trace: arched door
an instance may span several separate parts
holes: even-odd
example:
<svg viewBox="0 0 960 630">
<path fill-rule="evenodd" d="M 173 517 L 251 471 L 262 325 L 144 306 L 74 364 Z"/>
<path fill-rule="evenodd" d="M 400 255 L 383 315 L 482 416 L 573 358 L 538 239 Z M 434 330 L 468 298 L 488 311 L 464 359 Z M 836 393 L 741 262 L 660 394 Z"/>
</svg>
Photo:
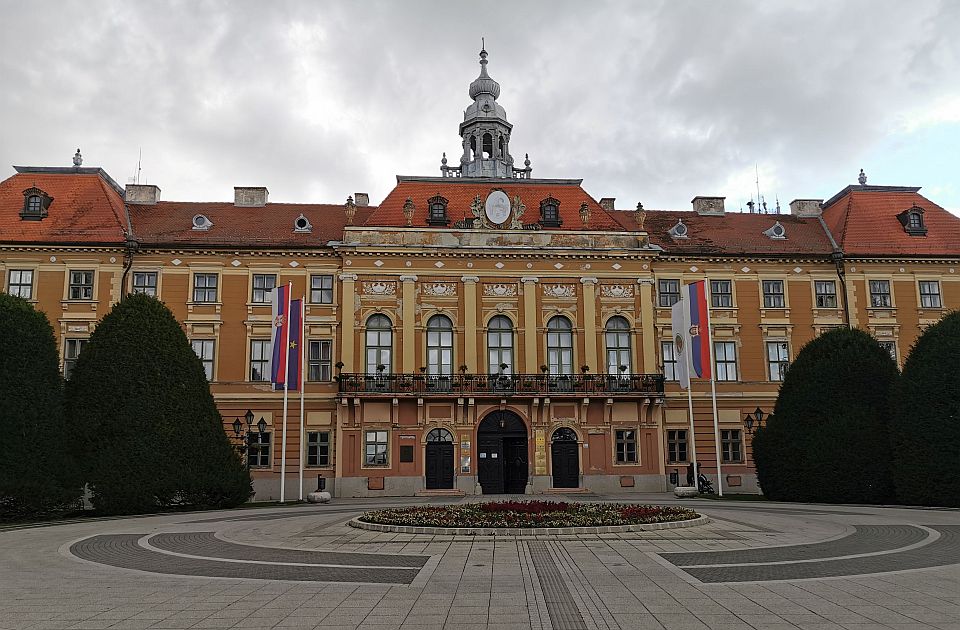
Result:
<svg viewBox="0 0 960 630">
<path fill-rule="evenodd" d="M 478 429 L 478 480 L 484 494 L 525 494 L 529 470 L 528 447 L 526 427 L 520 417 L 509 411 L 495 411 L 484 418 Z"/>
<path fill-rule="evenodd" d="M 579 488 L 579 451 L 576 434 L 573 430 L 565 427 L 557 429 L 553 434 L 551 447 L 553 482 L 553 488 Z"/>
<path fill-rule="evenodd" d="M 454 440 L 452 434 L 447 429 L 434 429 L 428 432 L 425 459 L 425 480 L 427 489 L 452 489 L 454 485 Z"/>
</svg>

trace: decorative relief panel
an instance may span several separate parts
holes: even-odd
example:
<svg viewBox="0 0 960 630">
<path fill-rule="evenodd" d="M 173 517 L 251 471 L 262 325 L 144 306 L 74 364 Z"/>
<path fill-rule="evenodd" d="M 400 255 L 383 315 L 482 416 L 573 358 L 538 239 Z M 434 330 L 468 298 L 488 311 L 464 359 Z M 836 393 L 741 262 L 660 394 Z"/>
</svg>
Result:
<svg viewBox="0 0 960 630">
<path fill-rule="evenodd" d="M 605 284 L 600 286 L 600 293 L 602 297 L 616 299 L 626 299 L 634 297 L 634 287 L 630 284 Z"/>
<path fill-rule="evenodd" d="M 370 296 L 392 296 L 396 295 L 396 283 L 389 281 L 372 281 L 368 282 L 362 282 L 362 294 Z"/>
<path fill-rule="evenodd" d="M 557 284 L 547 284 L 543 286 L 543 296 L 549 298 L 573 298 L 576 294 L 575 285 Z"/>
<path fill-rule="evenodd" d="M 483 287 L 483 296 L 488 297 L 515 297 L 517 294 L 517 284 L 496 283 L 498 284 L 485 284 Z"/>
<path fill-rule="evenodd" d="M 456 285 L 452 283 L 442 282 L 426 282 L 421 284 L 421 293 L 426 296 L 445 297 L 451 297 L 456 295 Z"/>
</svg>

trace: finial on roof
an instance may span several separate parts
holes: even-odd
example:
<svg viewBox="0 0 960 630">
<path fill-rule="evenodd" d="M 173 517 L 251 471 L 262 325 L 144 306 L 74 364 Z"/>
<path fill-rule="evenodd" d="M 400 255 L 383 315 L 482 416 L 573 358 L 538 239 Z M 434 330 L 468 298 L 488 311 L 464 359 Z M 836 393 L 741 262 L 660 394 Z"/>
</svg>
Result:
<svg viewBox="0 0 960 630">
<path fill-rule="evenodd" d="M 525 154 L 525 159 L 524 163 L 525 167 L 530 167 L 530 163 L 531 164 L 529 157 L 529 153 Z"/>
<path fill-rule="evenodd" d="M 412 222 L 415 210 L 415 206 L 413 201 L 411 197 L 408 197 L 405 202 L 403 206 L 403 212 L 407 226 L 412 226 Z"/>
<path fill-rule="evenodd" d="M 76 167 L 80 167 L 83 161 L 80 149 L 79 147 L 73 157 L 73 165 Z"/>
<path fill-rule="evenodd" d="M 580 217 L 585 227 L 589 228 L 591 213 L 588 203 L 584 201 L 580 204 L 579 213 Z"/>
<path fill-rule="evenodd" d="M 858 179 L 858 181 L 861 186 L 866 185 L 867 181 L 867 177 L 864 171 L 861 167 Z"/>
<path fill-rule="evenodd" d="M 480 58 L 481 71 L 479 76 L 471 84 L 469 90 L 470 99 L 476 99 L 479 95 L 488 94 L 493 97 L 494 100 L 498 98 L 500 93 L 500 87 L 498 83 L 490 77 L 487 71 L 487 58 L 488 54 L 485 49 L 481 49 L 479 54 Z"/>
<path fill-rule="evenodd" d="M 443 152 L 442 157 L 441 164 L 445 166 L 446 165 L 447 165 L 448 160 L 447 160 L 445 152 Z"/>
<path fill-rule="evenodd" d="M 347 220 L 347 225 L 353 225 L 354 219 L 356 212 L 356 205 L 354 201 L 352 194 L 351 196 L 348 196 L 345 206 L 345 213 Z"/>
</svg>

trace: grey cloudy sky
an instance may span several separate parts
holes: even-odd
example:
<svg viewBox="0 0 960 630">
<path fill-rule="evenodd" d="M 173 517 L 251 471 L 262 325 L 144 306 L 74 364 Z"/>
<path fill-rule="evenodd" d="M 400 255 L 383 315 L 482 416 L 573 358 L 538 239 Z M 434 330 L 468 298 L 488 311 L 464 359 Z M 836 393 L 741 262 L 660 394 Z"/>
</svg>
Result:
<svg viewBox="0 0 960 630">
<path fill-rule="evenodd" d="M 500 100 L 514 126 L 510 149 L 519 162 L 528 151 L 537 177 L 580 177 L 593 197 L 616 196 L 620 207 L 687 209 L 693 195 L 726 195 L 733 210 L 755 193 L 755 168 L 771 208 L 776 194 L 784 205 L 795 197 L 830 197 L 865 169 L 872 184 L 919 185 L 930 198 L 957 213 L 960 204 L 960 2 L 945 1 L 583 2 L 153 2 L 61 2 L 0 0 L 4 35 L 0 40 L 0 175 L 8 176 L 11 164 L 68 165 L 75 148 L 82 147 L 86 166 L 101 165 L 122 185 L 135 174 L 139 149 L 143 151 L 143 178 L 162 187 L 164 200 L 230 200 L 234 185 L 266 185 L 273 201 L 342 202 L 349 193 L 368 190 L 375 204 L 393 187 L 395 174 L 438 175 L 441 152 L 459 158 L 457 127 L 469 102 L 467 87 L 477 74 L 480 36 L 486 37 L 490 73 L 502 86 Z"/>
</svg>

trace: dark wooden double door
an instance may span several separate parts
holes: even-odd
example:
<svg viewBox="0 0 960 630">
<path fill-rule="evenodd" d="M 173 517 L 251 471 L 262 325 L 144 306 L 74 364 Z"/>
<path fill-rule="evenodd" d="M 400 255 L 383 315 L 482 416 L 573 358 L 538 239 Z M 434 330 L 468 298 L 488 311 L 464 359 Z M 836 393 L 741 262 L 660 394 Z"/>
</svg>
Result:
<svg viewBox="0 0 960 630">
<path fill-rule="evenodd" d="M 518 416 L 510 412 L 500 411 L 489 415 L 481 424 L 478 431 L 478 480 L 484 494 L 521 494 L 525 493 L 528 480 L 529 466 L 528 445 L 526 427 Z"/>
<path fill-rule="evenodd" d="M 553 488 L 579 488 L 579 446 L 577 442 L 563 441 L 554 441 L 551 446 Z"/>
<path fill-rule="evenodd" d="M 428 442 L 426 446 L 425 464 L 426 489 L 452 489 L 454 485 L 454 442 Z"/>
</svg>

